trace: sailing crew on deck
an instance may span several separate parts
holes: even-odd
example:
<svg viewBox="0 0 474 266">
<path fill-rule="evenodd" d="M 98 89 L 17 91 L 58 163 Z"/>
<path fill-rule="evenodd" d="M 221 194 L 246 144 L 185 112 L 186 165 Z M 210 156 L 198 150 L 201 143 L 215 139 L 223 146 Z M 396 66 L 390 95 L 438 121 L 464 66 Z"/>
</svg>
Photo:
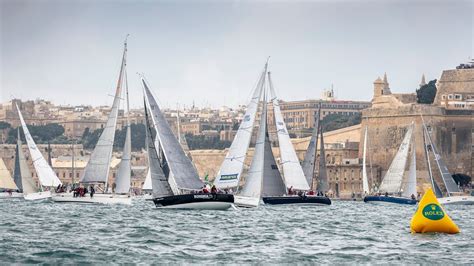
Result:
<svg viewBox="0 0 474 266">
<path fill-rule="evenodd" d="M 90 197 L 92 198 L 95 192 L 94 186 L 92 184 L 90 187 Z"/>
<path fill-rule="evenodd" d="M 217 189 L 215 185 L 213 185 L 211 189 L 211 193 L 213 194 L 217 194 Z"/>
<path fill-rule="evenodd" d="M 288 195 L 293 195 L 294 194 L 293 187 L 292 185 L 288 190 Z"/>
<path fill-rule="evenodd" d="M 414 194 L 412 194 L 411 197 L 412 200 L 416 200 L 416 198 Z"/>
</svg>

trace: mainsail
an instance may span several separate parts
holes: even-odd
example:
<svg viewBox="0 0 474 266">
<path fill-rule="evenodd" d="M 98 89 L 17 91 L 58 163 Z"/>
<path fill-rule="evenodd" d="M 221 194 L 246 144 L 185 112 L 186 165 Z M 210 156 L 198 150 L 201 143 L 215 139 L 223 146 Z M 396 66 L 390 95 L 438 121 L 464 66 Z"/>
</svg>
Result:
<svg viewBox="0 0 474 266">
<path fill-rule="evenodd" d="M 17 187 L 14 182 L 11 175 L 6 166 L 2 158 L 0 158 L 0 189 L 16 190 L 18 188 Z"/>
<path fill-rule="evenodd" d="M 86 183 L 101 182 L 105 183 L 107 188 L 108 177 L 110 168 L 110 163 L 112 156 L 113 146 L 120 103 L 120 99 L 122 91 L 122 86 L 126 62 L 126 55 L 127 51 L 125 42 L 121 66 L 112 108 L 110 112 L 104 129 L 93 151 L 82 176 L 80 182 Z"/>
<path fill-rule="evenodd" d="M 25 194 L 34 193 L 38 190 L 37 189 L 33 180 L 32 175 L 28 167 L 22 148 L 22 142 L 20 136 L 20 129 L 18 128 L 17 144 L 16 149 L 15 162 L 14 177 L 14 181 L 19 190 Z"/>
<path fill-rule="evenodd" d="M 304 159 L 302 166 L 307 182 L 311 189 L 312 189 L 313 179 L 313 177 L 316 165 L 315 166 L 316 160 L 317 148 L 319 133 L 320 115 L 321 107 L 319 104 L 319 109 L 317 115 L 315 124 L 309 144 Z"/>
<path fill-rule="evenodd" d="M 383 179 L 379 189 L 381 192 L 396 193 L 400 193 L 401 189 L 403 177 L 405 171 L 408 154 L 409 149 L 413 131 L 413 124 L 409 126 L 404 138 L 384 178 Z"/>
<path fill-rule="evenodd" d="M 268 78 L 270 89 L 273 106 L 274 116 L 278 139 L 280 152 L 281 164 L 282 164 L 284 180 L 287 188 L 291 188 L 291 187 L 295 190 L 303 190 L 305 191 L 310 189 L 304 173 L 300 163 L 290 139 L 286 126 L 282 116 L 280 108 L 279 103 L 274 90 L 270 72 L 268 74 Z"/>
<path fill-rule="evenodd" d="M 427 132 L 427 136 L 436 162 L 447 191 L 447 196 L 451 196 L 452 193 L 460 192 L 460 191 L 445 163 L 441 156 L 437 151 L 435 146 L 428 131 L 425 129 Z"/>
<path fill-rule="evenodd" d="M 152 133 L 147 109 L 145 104 L 146 138 L 147 152 L 148 156 L 149 168 L 146 180 L 143 189 L 151 189 L 154 197 L 160 197 L 173 195 L 173 193 L 167 178 L 164 173 L 161 164 L 160 160 L 158 156 L 156 148 L 159 144 L 155 146 L 157 142 L 153 141 Z M 146 183 L 148 179 L 148 184 Z"/>
<path fill-rule="evenodd" d="M 323 134 L 322 125 L 320 125 L 321 129 L 320 130 L 320 154 L 319 163 L 318 176 L 318 180 L 317 191 L 322 193 L 326 193 L 329 189 L 327 172 L 325 151 Z"/>
<path fill-rule="evenodd" d="M 252 135 L 257 108 L 259 103 L 265 82 L 265 79 L 268 63 L 266 63 L 263 71 L 260 76 L 259 80 L 255 89 L 254 90 L 250 103 L 248 104 L 246 112 L 227 154 L 222 164 L 214 182 L 217 188 L 222 188 L 237 187 L 244 167 L 244 163 L 245 159 Z"/>
<path fill-rule="evenodd" d="M 244 186 L 240 193 L 240 195 L 247 197 L 257 198 L 259 199 L 261 195 L 264 170 L 264 162 L 266 139 L 267 131 L 266 127 L 267 121 L 267 105 L 266 100 L 264 96 L 262 113 L 260 119 L 260 123 L 257 140 L 256 141 L 254 154 L 252 160 Z"/>
<path fill-rule="evenodd" d="M 405 185 L 405 187 L 402 193 L 402 196 L 405 197 L 410 198 L 412 195 L 416 196 L 417 195 L 416 182 L 416 149 L 414 140 L 411 146 L 411 157 L 410 164 L 407 181 Z"/>
<path fill-rule="evenodd" d="M 17 104 L 17 109 L 23 130 L 28 146 L 33 164 L 35 168 L 38 177 L 42 186 L 53 186 L 55 187 L 61 184 L 61 182 L 58 178 L 37 147 L 29 131 Z"/>
<path fill-rule="evenodd" d="M 129 116 L 129 103 L 128 84 L 126 72 L 125 73 L 125 78 L 127 102 L 127 123 L 126 136 L 123 150 L 122 157 L 118 170 L 116 180 L 116 185 L 115 192 L 120 194 L 124 194 L 129 193 L 130 189 L 131 177 L 131 132 Z"/>
<path fill-rule="evenodd" d="M 168 124 L 149 88 L 143 76 L 141 80 L 143 85 L 147 108 L 151 114 L 152 121 L 157 132 L 156 137 L 164 156 L 163 160 L 166 160 L 167 166 L 169 169 L 168 181 L 172 189 L 176 187 L 182 190 L 196 190 L 202 188 L 203 183 L 199 178 L 198 174 L 191 161 L 186 155 L 180 144 Z"/>
<path fill-rule="evenodd" d="M 367 170 L 366 162 L 367 154 L 367 150 L 368 132 L 368 128 L 366 125 L 364 138 L 363 155 L 363 167 L 362 171 L 363 177 L 363 192 L 367 194 L 370 194 L 370 189 L 368 181 Z"/>
</svg>

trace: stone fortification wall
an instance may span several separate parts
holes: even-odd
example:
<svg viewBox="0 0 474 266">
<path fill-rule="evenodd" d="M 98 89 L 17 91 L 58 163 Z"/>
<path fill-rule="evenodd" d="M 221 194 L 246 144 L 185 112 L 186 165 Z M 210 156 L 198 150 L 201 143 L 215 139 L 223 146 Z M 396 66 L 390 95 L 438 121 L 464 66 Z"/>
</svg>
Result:
<svg viewBox="0 0 474 266">
<path fill-rule="evenodd" d="M 446 113 L 446 109 L 430 105 L 414 104 L 410 104 L 391 108 L 373 108 L 367 109 L 362 112 L 363 117 L 362 122 L 359 152 L 359 157 L 362 157 L 365 127 L 367 126 L 369 139 L 368 141 L 369 153 L 373 163 L 381 166 L 383 174 L 385 173 L 396 153 L 409 125 L 413 122 L 415 123 L 415 135 L 418 177 L 418 182 L 421 186 L 425 187 L 429 186 L 429 179 L 427 161 L 424 150 L 422 127 L 422 116 L 427 126 L 431 129 L 433 142 L 445 161 L 451 173 L 464 173 L 472 176 L 474 174 L 471 159 L 471 152 L 473 120 L 474 112 L 450 113 Z M 437 170 L 435 162 L 430 158 L 436 179 L 441 183 L 439 174 Z"/>
</svg>

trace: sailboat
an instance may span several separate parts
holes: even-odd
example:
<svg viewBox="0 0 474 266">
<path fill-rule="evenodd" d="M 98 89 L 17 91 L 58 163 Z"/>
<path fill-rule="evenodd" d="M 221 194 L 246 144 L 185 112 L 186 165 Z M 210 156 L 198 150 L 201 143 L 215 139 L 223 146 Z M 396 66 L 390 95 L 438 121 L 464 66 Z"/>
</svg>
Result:
<svg viewBox="0 0 474 266">
<path fill-rule="evenodd" d="M 269 140 L 269 136 L 267 128 L 267 104 L 265 94 L 264 94 L 262 113 L 260 119 L 259 128 L 254 153 L 250 167 L 246 177 L 244 185 L 237 195 L 234 196 L 235 200 L 235 205 L 239 207 L 245 207 L 249 208 L 254 207 L 258 207 L 261 199 L 263 183 L 263 178 L 266 173 L 265 168 L 267 160 L 265 160 L 265 155 L 268 155 L 268 149 L 271 153 L 271 145 Z"/>
<path fill-rule="evenodd" d="M 188 209 L 211 209 L 224 210 L 233 206 L 234 198 L 232 194 L 219 194 L 215 193 L 197 194 L 195 192 L 200 191 L 204 184 L 200 179 L 196 170 L 191 161 L 186 155 L 178 140 L 173 133 L 151 92 L 148 85 L 142 75 L 141 82 L 144 90 L 145 104 L 145 114 L 147 139 L 148 159 L 149 163 L 153 194 L 153 201 L 156 207 L 161 208 Z M 153 140 L 151 124 L 157 132 Z"/>
<path fill-rule="evenodd" d="M 105 127 L 93 151 L 79 182 L 86 186 L 97 184 L 103 185 L 102 189 L 102 193 L 97 193 L 90 197 L 87 195 L 83 197 L 74 197 L 73 193 L 63 193 L 55 196 L 51 199 L 56 202 L 98 203 L 107 204 L 131 204 L 130 189 L 130 185 L 131 167 L 130 163 L 131 153 L 131 134 L 130 129 L 129 114 L 128 86 L 126 68 L 127 40 L 125 40 L 121 66 L 114 99 Z M 126 137 L 121 162 L 118 169 L 115 182 L 115 190 L 113 194 L 108 189 L 108 181 L 117 121 L 119 111 L 122 87 L 125 84 L 127 102 L 127 126 Z"/>
<path fill-rule="evenodd" d="M 62 184 L 51 167 L 47 162 L 36 145 L 30 133 L 19 108 L 18 105 L 16 106 L 22 127 L 34 167 L 39 180 L 40 185 L 39 189 L 35 186 L 30 173 L 26 169 L 28 168 L 21 148 L 21 143 L 19 134 L 18 133 L 17 148 L 17 157 L 19 169 L 20 172 L 16 172 L 17 164 L 15 164 L 15 177 L 18 173 L 21 175 L 23 196 L 25 200 L 38 200 L 50 198 L 52 197 L 51 190 L 45 190 L 42 188 L 48 187 L 53 189 Z"/>
<path fill-rule="evenodd" d="M 447 205 L 474 205 L 474 196 L 466 195 L 462 195 L 462 193 L 459 189 L 441 156 L 438 152 L 432 140 L 429 132 L 426 126 L 422 116 L 423 124 L 423 130 L 425 141 L 425 149 L 426 157 L 428 165 L 430 177 L 433 189 L 438 200 L 440 204 Z M 430 151 L 433 154 L 435 161 L 443 182 L 445 187 L 446 193 L 443 193 L 437 184 L 433 176 L 432 171 L 431 164 L 429 158 Z"/>
<path fill-rule="evenodd" d="M 385 196 L 368 196 L 364 197 L 364 202 L 383 202 L 414 205 L 417 203 L 416 196 L 416 151 L 413 130 L 414 132 L 414 122 L 409 127 L 399 148 L 388 170 L 383 179 L 379 189 L 379 193 L 385 193 Z M 410 150 L 411 154 L 408 174 L 406 183 L 403 183 L 403 179 Z"/>
<path fill-rule="evenodd" d="M 308 204 L 323 204 L 328 205 L 332 203 L 327 197 L 306 196 L 305 192 L 311 190 L 304 172 L 290 139 L 287 128 L 282 116 L 278 100 L 273 85 L 270 72 L 268 72 L 268 81 L 273 108 L 274 120 L 276 126 L 280 155 L 280 160 L 281 172 L 272 171 L 273 175 L 264 176 L 263 194 L 262 198 L 265 204 L 295 204 L 299 203 Z M 285 195 L 292 191 L 299 191 L 302 196 L 290 195 Z M 270 166 L 276 170 L 280 170 L 273 157 L 273 162 Z"/>
<path fill-rule="evenodd" d="M 15 183 L 13 179 L 2 158 L 0 158 L 0 198 L 15 198 L 22 197 L 22 194 L 18 192 L 18 188 Z"/>
<path fill-rule="evenodd" d="M 246 111 L 242 121 L 226 156 L 214 181 L 214 185 L 219 189 L 224 189 L 237 190 L 240 183 L 241 176 L 243 172 L 245 164 L 245 160 L 252 136 L 259 100 L 260 101 L 265 82 L 266 72 L 267 72 L 268 60 L 259 78 L 257 85 L 254 90 Z"/>
</svg>

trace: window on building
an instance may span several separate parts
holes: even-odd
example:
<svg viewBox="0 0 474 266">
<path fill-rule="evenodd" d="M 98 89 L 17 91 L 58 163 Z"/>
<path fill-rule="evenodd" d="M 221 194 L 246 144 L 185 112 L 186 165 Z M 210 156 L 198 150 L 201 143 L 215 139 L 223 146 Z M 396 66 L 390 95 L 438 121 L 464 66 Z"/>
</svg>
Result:
<svg viewBox="0 0 474 266">
<path fill-rule="evenodd" d="M 442 100 L 445 100 L 446 99 L 446 95 L 442 95 Z"/>
<path fill-rule="evenodd" d="M 453 99 L 453 95 L 451 94 L 449 94 L 448 97 L 449 100 L 452 100 Z"/>
<path fill-rule="evenodd" d="M 63 176 L 64 179 L 66 177 L 66 173 L 64 171 L 62 176 Z"/>
</svg>

